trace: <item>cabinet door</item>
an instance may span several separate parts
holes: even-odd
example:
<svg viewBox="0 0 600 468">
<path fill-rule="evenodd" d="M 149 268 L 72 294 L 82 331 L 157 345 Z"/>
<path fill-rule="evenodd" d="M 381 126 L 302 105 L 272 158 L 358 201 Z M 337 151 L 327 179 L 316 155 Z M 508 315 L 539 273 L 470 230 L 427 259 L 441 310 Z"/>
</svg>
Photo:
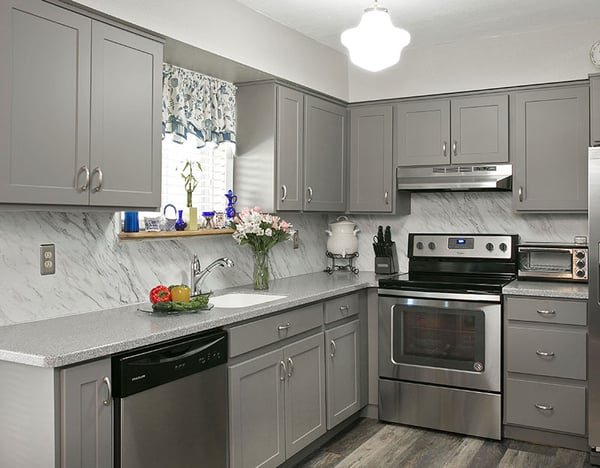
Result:
<svg viewBox="0 0 600 468">
<path fill-rule="evenodd" d="M 285 369 L 282 350 L 277 350 L 229 367 L 230 463 L 231 468 L 249 467 L 276 467 L 285 461 L 284 402 L 284 389 Z"/>
<path fill-rule="evenodd" d="M 346 169 L 345 158 L 346 136 L 346 109 L 342 106 L 311 96 L 305 96 L 305 156 L 304 160 L 305 172 L 305 180 L 304 209 L 308 211 L 345 211 L 345 175 Z"/>
<path fill-rule="evenodd" d="M 515 94 L 515 159 L 515 172 L 513 186 L 513 202 L 516 211 L 585 211 L 587 207 L 587 150 L 589 142 L 589 88 L 581 86 L 521 92 Z"/>
<path fill-rule="evenodd" d="M 422 166 L 446 164 L 450 164 L 450 100 L 434 100 L 432 101 L 423 101 L 400 103 L 396 105 L 396 129 L 398 166 Z"/>
<path fill-rule="evenodd" d="M 508 163 L 509 158 L 508 147 L 508 95 L 470 97 L 451 100 L 451 159 L 453 164 Z"/>
<path fill-rule="evenodd" d="M 108 468 L 113 466 L 112 432 L 112 418 L 113 410 L 110 390 L 111 362 L 109 358 L 89 363 L 61 369 L 61 468 Z"/>
<path fill-rule="evenodd" d="M 353 108 L 350 113 L 350 164 L 349 211 L 388 212 L 393 210 L 392 201 L 394 182 L 394 173 L 392 151 L 392 105 L 387 105 Z"/>
<path fill-rule="evenodd" d="M 155 41 L 94 21 L 92 35 L 92 67 L 91 176 L 90 199 L 91 205 L 146 207 L 152 208 L 160 206 L 161 134 L 162 45 Z"/>
<path fill-rule="evenodd" d="M 286 380 L 285 411 L 286 457 L 290 457 L 326 432 L 324 349 L 324 336 L 322 332 L 294 343 L 284 348 L 284 358 L 287 370 Z"/>
<path fill-rule="evenodd" d="M 327 331 L 325 335 L 326 346 L 328 350 L 326 371 L 327 387 L 327 429 L 332 428 L 360 409 L 360 380 L 359 375 L 360 371 L 359 356 L 359 321 L 355 320 Z"/>
<path fill-rule="evenodd" d="M 89 192 L 77 190 L 76 186 L 84 184 L 85 176 L 77 172 L 89 163 L 90 67 L 91 20 L 74 13 L 44 2 L 35 0 L 8 0 L 0 3 L 0 127 L 0 202 L 10 203 L 61 204 L 89 204 Z"/>
<path fill-rule="evenodd" d="M 590 99 L 591 109 L 591 141 L 593 146 L 597 146 L 600 145 L 600 75 L 590 77 L 590 89 L 591 95 Z"/>
<path fill-rule="evenodd" d="M 275 194 L 276 200 L 276 206 L 278 210 L 295 210 L 299 211 L 302 209 L 303 197 L 302 172 L 303 168 L 304 102 L 304 97 L 302 93 L 279 86 L 277 90 L 277 144 L 277 185 L 279 192 Z"/>
</svg>

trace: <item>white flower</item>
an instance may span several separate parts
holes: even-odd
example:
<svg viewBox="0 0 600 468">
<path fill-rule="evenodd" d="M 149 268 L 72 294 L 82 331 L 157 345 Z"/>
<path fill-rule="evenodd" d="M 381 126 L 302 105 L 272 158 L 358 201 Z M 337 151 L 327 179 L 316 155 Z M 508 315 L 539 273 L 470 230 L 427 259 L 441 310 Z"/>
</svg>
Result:
<svg viewBox="0 0 600 468">
<path fill-rule="evenodd" d="M 264 232 L 266 236 L 271 237 L 273 233 L 271 228 L 267 228 Z"/>
</svg>

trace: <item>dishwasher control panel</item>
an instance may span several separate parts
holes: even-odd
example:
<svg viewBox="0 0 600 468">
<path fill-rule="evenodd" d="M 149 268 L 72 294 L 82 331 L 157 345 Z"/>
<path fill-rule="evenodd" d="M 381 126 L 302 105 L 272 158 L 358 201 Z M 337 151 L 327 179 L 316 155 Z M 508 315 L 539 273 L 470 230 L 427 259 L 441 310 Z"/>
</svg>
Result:
<svg viewBox="0 0 600 468">
<path fill-rule="evenodd" d="M 112 365 L 113 395 L 119 399 L 163 384 L 190 375 L 207 370 L 227 362 L 227 332 L 223 330 L 214 331 L 146 347 L 113 356 Z"/>
</svg>

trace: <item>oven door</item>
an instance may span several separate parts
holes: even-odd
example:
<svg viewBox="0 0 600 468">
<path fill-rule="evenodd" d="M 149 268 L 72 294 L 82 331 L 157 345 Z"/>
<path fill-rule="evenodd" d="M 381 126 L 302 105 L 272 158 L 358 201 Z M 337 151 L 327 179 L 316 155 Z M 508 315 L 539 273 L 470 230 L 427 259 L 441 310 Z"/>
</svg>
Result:
<svg viewBox="0 0 600 468">
<path fill-rule="evenodd" d="M 401 380 L 500 392 L 501 378 L 501 306 L 499 302 L 494 303 L 464 299 L 478 297 L 474 295 L 465 295 L 463 299 L 444 299 L 441 294 L 439 298 L 401 297 L 379 295 L 379 365 L 380 377 Z M 402 291 L 404 295 L 419 294 Z M 460 297 L 457 293 L 447 296 Z"/>
</svg>

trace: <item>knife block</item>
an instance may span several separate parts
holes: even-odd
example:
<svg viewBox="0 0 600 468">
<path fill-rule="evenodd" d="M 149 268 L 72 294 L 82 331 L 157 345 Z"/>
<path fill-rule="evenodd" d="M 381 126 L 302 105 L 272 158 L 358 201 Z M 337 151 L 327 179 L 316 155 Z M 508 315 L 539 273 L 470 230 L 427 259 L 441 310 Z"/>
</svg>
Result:
<svg viewBox="0 0 600 468">
<path fill-rule="evenodd" d="M 378 252 L 376 252 L 375 261 L 375 274 L 393 274 L 398 273 L 398 260 L 396 246 L 395 242 L 392 242 L 391 244 L 378 249 Z"/>
</svg>

